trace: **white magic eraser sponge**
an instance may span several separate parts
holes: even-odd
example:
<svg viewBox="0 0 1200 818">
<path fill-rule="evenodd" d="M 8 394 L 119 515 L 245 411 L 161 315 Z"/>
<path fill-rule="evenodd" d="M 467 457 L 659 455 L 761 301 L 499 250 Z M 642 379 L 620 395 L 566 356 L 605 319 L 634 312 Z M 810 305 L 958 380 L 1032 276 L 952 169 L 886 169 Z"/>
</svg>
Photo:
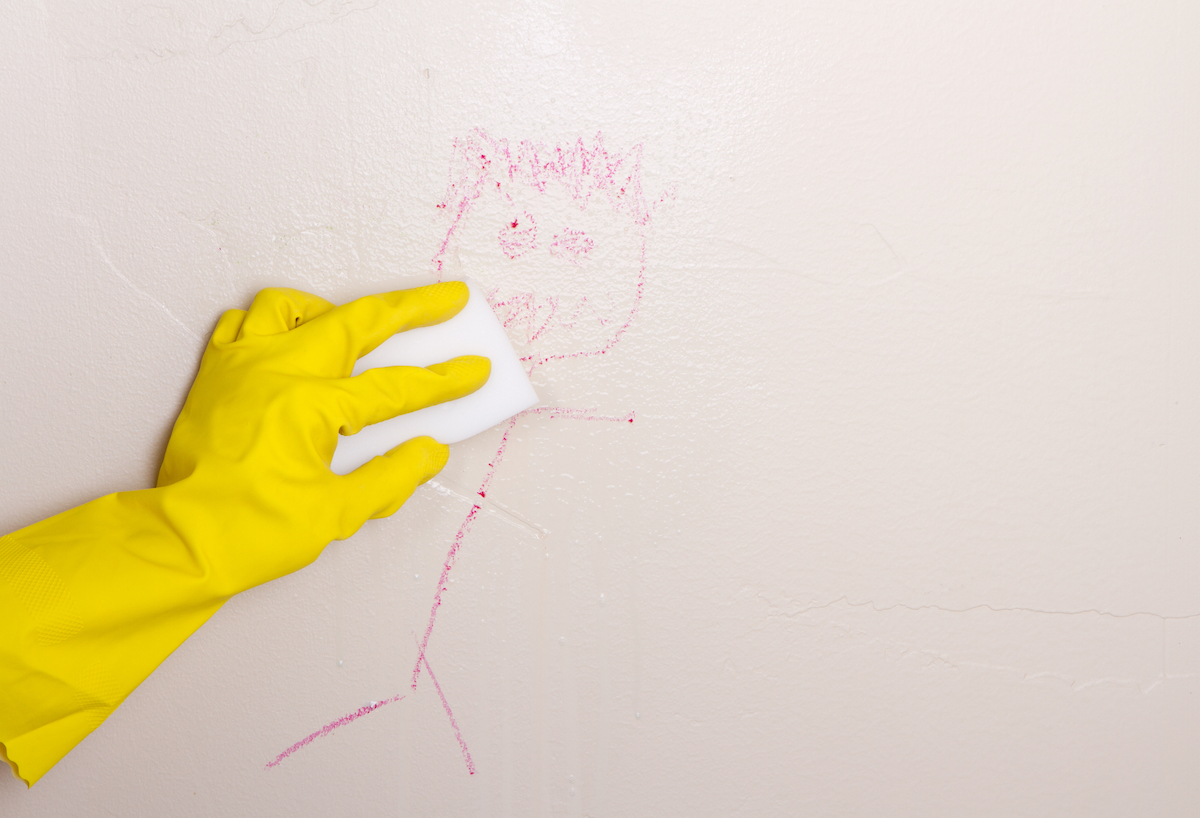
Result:
<svg viewBox="0 0 1200 818">
<path fill-rule="evenodd" d="M 368 426 L 353 436 L 340 436 L 331 464 L 332 471 L 343 475 L 411 438 L 427 435 L 444 444 L 456 443 L 486 430 L 537 404 L 538 398 L 518 356 L 480 288 L 474 281 L 466 280 L 469 291 L 469 301 L 456 316 L 440 324 L 399 332 L 359 359 L 353 371 L 355 376 L 368 369 L 385 366 L 426 366 L 464 355 L 484 356 L 491 360 L 489 380 L 477 392 L 449 402 L 428 407 Z"/>
</svg>

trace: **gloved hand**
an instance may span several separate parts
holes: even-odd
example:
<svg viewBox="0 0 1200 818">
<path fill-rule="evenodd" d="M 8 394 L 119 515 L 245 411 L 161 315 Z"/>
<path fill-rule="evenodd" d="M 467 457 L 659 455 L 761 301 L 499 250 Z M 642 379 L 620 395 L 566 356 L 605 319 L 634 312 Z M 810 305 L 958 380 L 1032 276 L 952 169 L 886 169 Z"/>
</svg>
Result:
<svg viewBox="0 0 1200 818">
<path fill-rule="evenodd" d="M 157 483 L 169 489 L 172 517 L 190 542 L 205 543 L 205 568 L 229 595 L 309 565 L 330 540 L 350 537 L 368 518 L 392 515 L 420 484 L 437 474 L 446 463 L 449 448 L 427 437 L 417 438 L 341 477 L 328 469 L 339 433 L 354 434 L 366 425 L 472 393 L 486 382 L 491 368 L 487 358 L 463 357 L 427 368 L 387 366 L 348 378 L 357 359 L 398 331 L 438 323 L 456 314 L 467 301 L 467 287 L 458 281 L 367 298 L 336 308 L 324 299 L 294 290 L 271 289 L 260 292 L 248 312 L 227 311 L 217 324 L 193 386 L 171 435 Z"/>
<path fill-rule="evenodd" d="M 350 537 L 367 518 L 388 516 L 445 464 L 449 449 L 427 437 L 411 440 L 342 477 L 328 470 L 339 432 L 350 435 L 371 423 L 471 393 L 486 381 L 491 368 L 487 358 L 463 357 L 426 368 L 392 366 L 349 377 L 356 359 L 398 331 L 438 323 L 455 315 L 468 300 L 467 287 L 456 281 L 364 298 L 341 307 L 294 289 L 260 291 L 249 311 L 231 310 L 221 317 L 206 349 L 197 376 L 172 433 L 155 488 L 109 495 L 0 538 L 0 745 L 15 773 L 31 785 L 105 718 L 173 650 L 234 594 L 312 563 L 330 540 Z"/>
</svg>

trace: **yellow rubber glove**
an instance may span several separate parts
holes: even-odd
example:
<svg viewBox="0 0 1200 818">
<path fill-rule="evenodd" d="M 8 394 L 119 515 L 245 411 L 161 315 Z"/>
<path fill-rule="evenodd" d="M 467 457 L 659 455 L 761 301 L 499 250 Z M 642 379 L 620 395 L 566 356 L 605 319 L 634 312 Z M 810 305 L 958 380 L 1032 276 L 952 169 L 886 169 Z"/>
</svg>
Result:
<svg viewBox="0 0 1200 818">
<path fill-rule="evenodd" d="M 273 288 L 258 293 L 249 311 L 229 310 L 218 322 L 168 444 L 156 488 L 112 494 L 0 538 L 0 754 L 29 786 L 105 719 L 154 668 L 234 594 L 311 564 L 329 541 L 350 537 L 368 518 L 388 516 L 447 462 L 448 448 L 426 437 L 411 440 L 342 477 L 328 469 L 339 433 L 352 434 L 368 424 L 471 393 L 486 381 L 491 368 L 487 358 L 463 357 L 427 368 L 383 367 L 350 378 L 355 360 L 398 331 L 437 323 L 455 315 L 468 300 L 465 284 L 451 282 L 368 297 L 340 307 L 300 291 Z"/>
</svg>

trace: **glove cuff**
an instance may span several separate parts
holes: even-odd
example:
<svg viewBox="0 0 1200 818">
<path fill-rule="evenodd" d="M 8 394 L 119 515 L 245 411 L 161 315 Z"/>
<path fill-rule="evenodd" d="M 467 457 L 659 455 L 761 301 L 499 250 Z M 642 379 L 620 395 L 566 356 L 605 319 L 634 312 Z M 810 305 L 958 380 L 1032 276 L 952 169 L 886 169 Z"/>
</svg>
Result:
<svg viewBox="0 0 1200 818">
<path fill-rule="evenodd" d="M 30 786 L 106 717 L 182 642 L 218 609 L 225 600 L 204 561 L 171 524 L 164 508 L 162 489 L 111 494 L 0 538 L 0 676 L 0 739 L 12 770 Z"/>
</svg>

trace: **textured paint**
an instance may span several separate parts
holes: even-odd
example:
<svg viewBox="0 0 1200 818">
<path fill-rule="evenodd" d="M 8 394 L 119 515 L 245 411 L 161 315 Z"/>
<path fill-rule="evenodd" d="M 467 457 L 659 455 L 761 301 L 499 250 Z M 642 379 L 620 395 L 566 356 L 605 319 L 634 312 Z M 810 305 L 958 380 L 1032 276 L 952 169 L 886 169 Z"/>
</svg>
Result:
<svg viewBox="0 0 1200 818">
<path fill-rule="evenodd" d="M 545 404 L 454 448 L 449 466 L 391 519 L 372 522 L 303 571 L 234 598 L 32 791 L 0 779 L 0 815 L 26 818 L 70 815 L 837 816 L 1192 816 L 1200 799 L 1200 424 L 1200 158 L 1200 12 L 1191 3 L 651 3 L 158 0 L 151 5 L 53 1 L 8 6 L 0 33 L 0 248 L 0 525 L 10 530 L 107 491 L 148 486 L 216 316 L 267 286 L 297 286 L 338 302 L 440 273 L 479 280 Z"/>
</svg>

